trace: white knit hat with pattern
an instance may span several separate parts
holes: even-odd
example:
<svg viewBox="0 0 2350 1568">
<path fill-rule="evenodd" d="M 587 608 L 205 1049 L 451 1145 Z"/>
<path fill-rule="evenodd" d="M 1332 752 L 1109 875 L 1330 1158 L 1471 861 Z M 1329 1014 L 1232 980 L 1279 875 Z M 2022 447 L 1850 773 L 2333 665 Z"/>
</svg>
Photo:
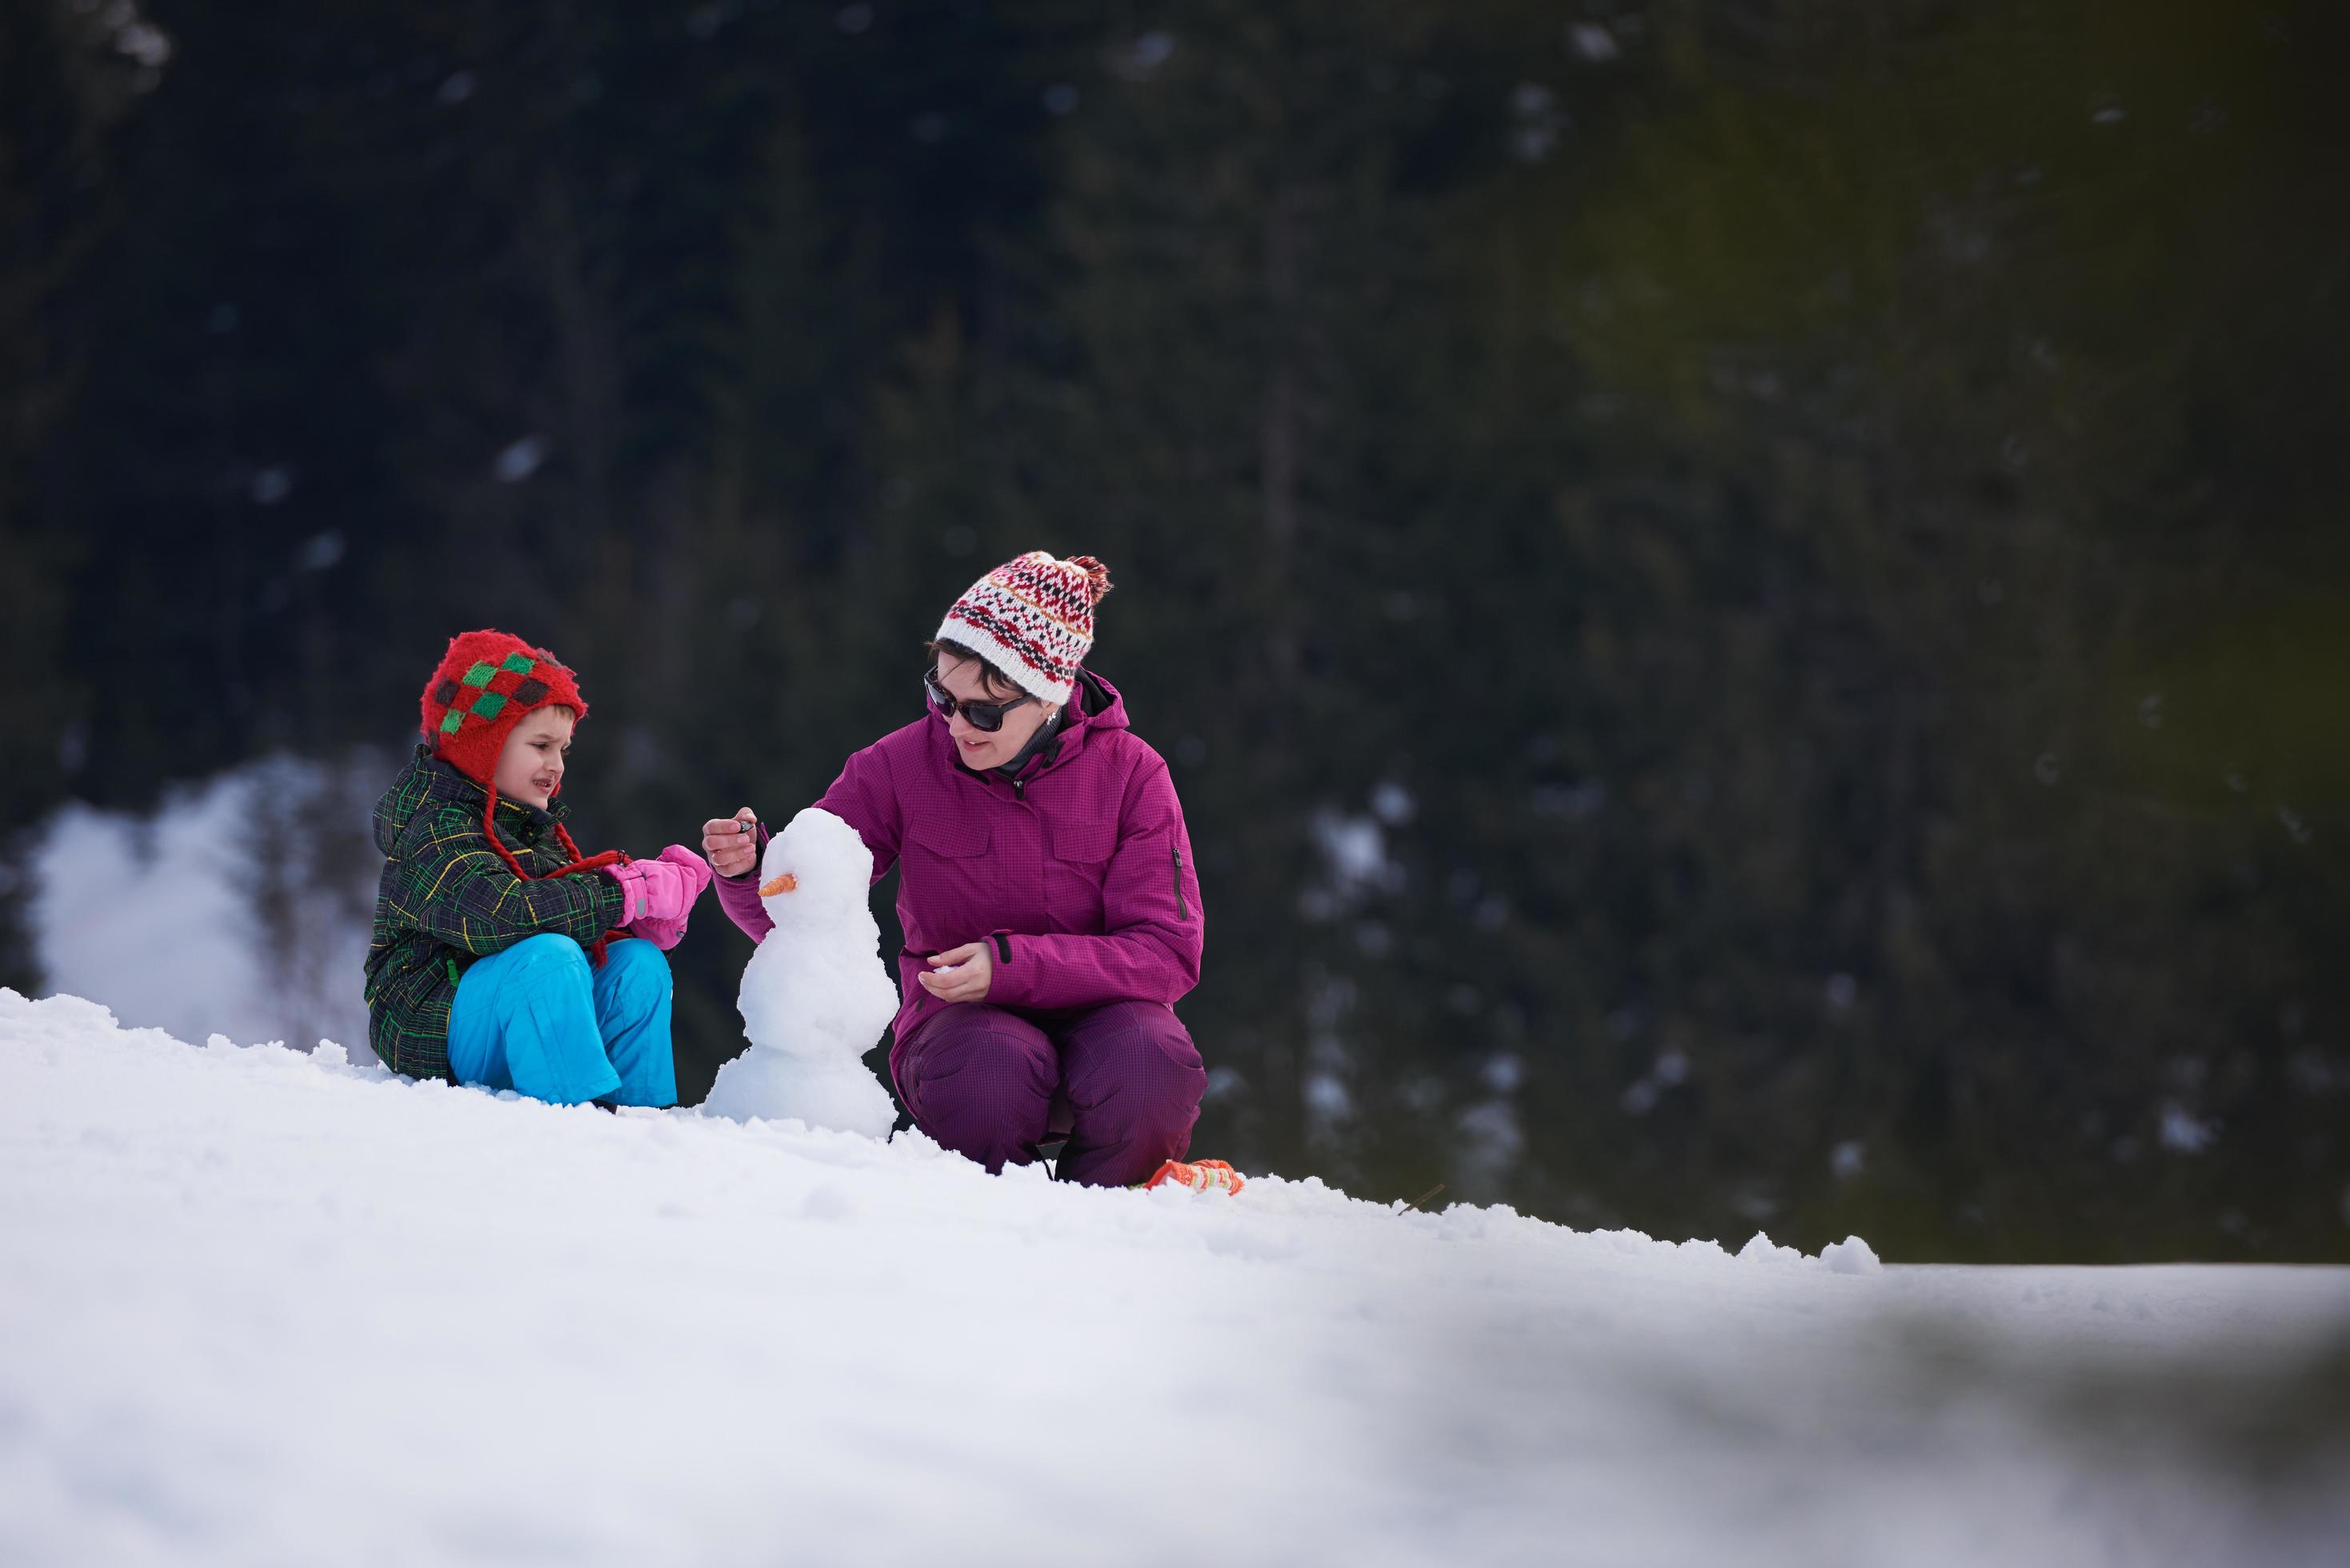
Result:
<svg viewBox="0 0 2350 1568">
<path fill-rule="evenodd" d="M 1045 701 L 1066 705 L 1094 637 L 1094 607 L 1111 587 L 1107 567 L 1089 556 L 1058 559 L 1043 551 L 1032 551 L 988 573 L 962 594 L 946 614 L 935 640 L 956 643 L 980 655 L 1025 691 Z"/>
</svg>

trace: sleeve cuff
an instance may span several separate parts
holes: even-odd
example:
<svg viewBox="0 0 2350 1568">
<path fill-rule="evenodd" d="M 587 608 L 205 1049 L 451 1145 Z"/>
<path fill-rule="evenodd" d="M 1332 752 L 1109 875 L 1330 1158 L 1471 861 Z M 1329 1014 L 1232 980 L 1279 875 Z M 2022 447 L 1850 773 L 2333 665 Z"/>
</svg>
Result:
<svg viewBox="0 0 2350 1568">
<path fill-rule="evenodd" d="M 1037 972 L 1035 963 L 1021 961 L 1021 951 L 1015 945 L 1015 933 L 1000 929 L 985 937 L 993 967 L 988 1000 L 1001 1003 L 1016 1006 L 1030 1004 L 1029 987 Z"/>
</svg>

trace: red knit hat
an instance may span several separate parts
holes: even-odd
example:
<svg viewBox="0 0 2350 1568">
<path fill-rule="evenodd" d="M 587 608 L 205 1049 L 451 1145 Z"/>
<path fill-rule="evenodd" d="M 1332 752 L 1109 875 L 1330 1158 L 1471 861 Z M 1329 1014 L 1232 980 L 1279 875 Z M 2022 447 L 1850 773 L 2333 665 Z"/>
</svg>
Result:
<svg viewBox="0 0 2350 1568">
<path fill-rule="evenodd" d="M 504 632 L 485 628 L 455 636 L 423 691 L 421 703 L 423 733 L 439 756 L 484 787 L 493 787 L 495 768 L 507 737 L 520 719 L 540 706 L 569 707 L 583 721 L 588 710 L 572 672 L 550 654 Z"/>
<path fill-rule="evenodd" d="M 492 846 L 521 877 L 532 879 L 495 831 L 495 770 L 506 741 L 523 716 L 540 708 L 561 705 L 583 721 L 588 710 L 572 671 L 548 653 L 504 632 L 485 628 L 453 637 L 421 698 L 422 732 L 436 754 L 488 792 L 483 824 Z M 617 851 L 584 858 L 566 829 L 557 823 L 555 834 L 572 862 L 547 875 L 561 876 L 617 864 L 627 858 Z"/>
<path fill-rule="evenodd" d="M 1094 607 L 1111 587 L 1107 567 L 1089 556 L 1058 560 L 1044 551 L 1032 551 L 995 569 L 969 587 L 948 611 L 935 639 L 971 649 L 1028 692 L 1051 703 L 1068 701 L 1076 674 L 1094 640 Z"/>
</svg>

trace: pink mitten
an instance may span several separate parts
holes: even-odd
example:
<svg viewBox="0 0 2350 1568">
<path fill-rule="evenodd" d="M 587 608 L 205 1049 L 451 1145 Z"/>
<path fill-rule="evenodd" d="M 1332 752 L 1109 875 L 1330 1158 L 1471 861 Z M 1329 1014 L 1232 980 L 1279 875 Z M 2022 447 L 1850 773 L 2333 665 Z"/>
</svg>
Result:
<svg viewBox="0 0 2350 1568">
<path fill-rule="evenodd" d="M 665 950 L 674 948 L 684 936 L 692 905 L 711 881 L 711 870 L 702 857 L 681 845 L 671 845 L 654 860 L 637 860 L 604 868 L 620 886 L 625 898 L 619 927 Z"/>
</svg>

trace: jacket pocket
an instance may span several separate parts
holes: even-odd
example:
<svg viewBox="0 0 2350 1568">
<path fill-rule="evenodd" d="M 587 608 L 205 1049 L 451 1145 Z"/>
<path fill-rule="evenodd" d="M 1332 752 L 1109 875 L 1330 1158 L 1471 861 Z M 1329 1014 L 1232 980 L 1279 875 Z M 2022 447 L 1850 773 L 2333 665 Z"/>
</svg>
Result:
<svg viewBox="0 0 2350 1568">
<path fill-rule="evenodd" d="M 943 814 L 914 819 L 908 824 L 907 841 L 927 854 L 942 859 L 962 860 L 986 855 L 991 846 L 991 829 L 985 820 L 965 815 Z"/>
<path fill-rule="evenodd" d="M 1050 826 L 1053 854 L 1058 859 L 1081 865 L 1096 866 L 1109 859 L 1117 846 L 1117 825 L 1113 822 L 1093 821 L 1056 821 Z"/>
<path fill-rule="evenodd" d="M 1102 934 L 1105 930 L 1105 887 L 1118 843 L 1117 824 L 1112 820 L 1053 821 L 1048 826 L 1050 852 L 1046 858 L 1046 929 L 1053 932 L 1088 935 Z"/>
<path fill-rule="evenodd" d="M 931 951 L 973 939 L 1003 921 L 1000 909 L 1002 871 L 992 853 L 991 825 L 968 816 L 943 814 L 910 822 L 900 853 L 901 909 L 910 911 L 907 940 L 925 944 Z"/>
</svg>

